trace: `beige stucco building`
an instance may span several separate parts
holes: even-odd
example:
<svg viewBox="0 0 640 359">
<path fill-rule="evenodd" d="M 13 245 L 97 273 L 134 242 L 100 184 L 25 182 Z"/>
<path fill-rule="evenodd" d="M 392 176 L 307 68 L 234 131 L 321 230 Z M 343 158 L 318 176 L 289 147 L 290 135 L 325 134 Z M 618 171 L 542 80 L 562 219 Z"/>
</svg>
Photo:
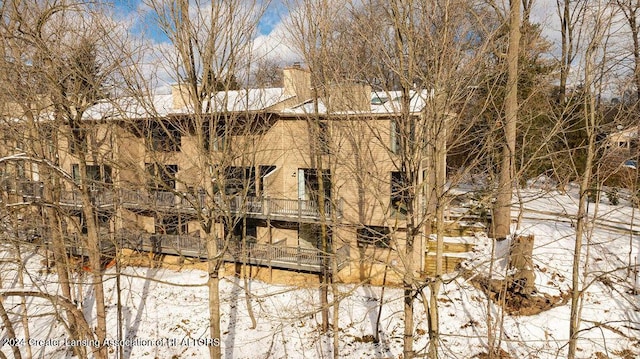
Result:
<svg viewBox="0 0 640 359">
<path fill-rule="evenodd" d="M 404 188 L 397 159 L 399 148 L 397 122 L 402 114 L 422 118 L 430 96 L 429 91 L 413 91 L 407 101 L 397 91 L 373 92 L 369 86 L 350 83 L 325 85 L 321 92 L 312 86 L 309 72 L 299 67 L 284 69 L 284 87 L 217 92 L 202 115 L 195 116 L 185 89 L 176 84 L 169 93 L 146 99 L 125 99 L 97 104 L 88 110 L 82 125 L 88 148 L 77 148 L 70 129 L 58 127 L 55 141 L 47 145 L 54 149 L 57 166 L 71 178 L 61 181 L 60 207 L 77 220 L 67 222 L 67 231 L 81 236 L 84 229 L 77 184 L 81 174 L 77 151 L 85 151 L 87 177 L 92 183 L 91 193 L 104 237 L 134 248 L 187 257 L 203 257 L 207 236 L 203 226 L 208 218 L 213 218 L 213 232 L 225 249 L 227 261 L 248 263 L 257 271 L 294 271 L 302 273 L 321 273 L 329 264 L 341 281 L 380 280 L 385 269 L 390 280 L 401 278 L 406 223 L 403 196 L 410 189 L 415 195 L 414 208 L 418 213 L 427 211 L 422 188 Z M 3 187 L 10 198 L 37 202 L 44 179 L 36 162 L 25 160 L 19 167 L 5 168 L 2 176 L 14 184 Z M 429 221 L 421 221 L 412 260 L 417 274 L 424 271 Z M 426 182 L 429 157 L 427 152 L 419 164 L 417 184 Z M 328 243 L 323 247 L 323 227 Z M 26 194 L 23 188 L 33 188 Z"/>
</svg>

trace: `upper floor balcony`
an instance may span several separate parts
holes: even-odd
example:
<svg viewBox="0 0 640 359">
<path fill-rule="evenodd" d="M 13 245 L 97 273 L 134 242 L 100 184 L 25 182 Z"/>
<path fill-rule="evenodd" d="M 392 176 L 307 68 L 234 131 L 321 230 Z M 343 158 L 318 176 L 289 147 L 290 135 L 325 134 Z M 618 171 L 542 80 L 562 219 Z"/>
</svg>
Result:
<svg viewBox="0 0 640 359">
<path fill-rule="evenodd" d="M 120 203 L 126 208 L 136 210 L 166 211 L 192 213 L 210 206 L 221 213 L 225 213 L 252 218 L 305 222 L 316 222 L 323 218 L 327 221 L 342 219 L 343 213 L 343 202 L 341 198 L 335 203 L 327 200 L 322 210 L 316 200 L 288 199 L 251 196 L 227 196 L 223 199 L 222 195 L 217 195 L 209 202 L 204 194 L 193 195 L 162 191 L 145 191 L 120 189 L 119 194 Z"/>
<path fill-rule="evenodd" d="M 153 212 L 166 212 L 190 214 L 194 214 L 203 209 L 209 207 L 222 214 L 227 213 L 238 216 L 266 219 L 314 223 L 320 221 L 323 217 L 327 222 L 341 219 L 343 215 L 343 203 L 342 198 L 335 202 L 327 201 L 321 210 L 317 200 L 290 199 L 250 196 L 226 196 L 223 201 L 222 195 L 216 195 L 212 200 L 208 200 L 204 194 L 193 195 L 175 192 L 123 189 L 116 189 L 105 187 L 96 187 L 89 191 L 90 200 L 97 210 L 110 210 L 118 206 L 134 211 Z M 5 200 L 12 204 L 38 202 L 43 201 L 44 189 L 44 184 L 38 181 L 24 180 L 6 180 L 2 181 L 2 191 L 11 196 L 6 196 Z M 81 192 L 77 189 L 60 191 L 59 203 L 63 208 L 79 210 L 84 206 Z"/>
</svg>

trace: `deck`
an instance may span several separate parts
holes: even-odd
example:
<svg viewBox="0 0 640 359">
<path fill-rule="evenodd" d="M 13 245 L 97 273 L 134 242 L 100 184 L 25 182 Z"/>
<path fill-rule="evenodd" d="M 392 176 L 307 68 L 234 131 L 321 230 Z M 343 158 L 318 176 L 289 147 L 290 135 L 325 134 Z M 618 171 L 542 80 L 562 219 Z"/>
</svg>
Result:
<svg viewBox="0 0 640 359">
<path fill-rule="evenodd" d="M 194 195 L 176 192 L 102 188 L 90 191 L 91 201 L 97 210 L 111 210 L 118 206 L 132 211 L 143 212 L 169 212 L 177 214 L 195 215 L 208 206 L 215 208 L 220 213 L 228 213 L 238 216 L 244 216 L 251 218 L 312 223 L 318 222 L 322 217 L 329 221 L 341 219 L 343 215 L 343 202 L 340 198 L 336 202 L 326 201 L 324 207 L 324 216 L 321 215 L 319 203 L 313 200 L 291 199 L 250 196 L 226 196 L 223 201 L 223 196 L 217 195 L 209 202 L 203 194 Z M 15 203 L 34 203 L 43 201 L 43 183 L 29 180 L 17 181 L 11 181 L 3 180 L 2 191 L 9 195 L 7 201 Z M 79 190 L 63 190 L 60 194 L 59 206 L 71 210 L 81 210 L 83 206 L 82 196 Z"/>
<path fill-rule="evenodd" d="M 224 254 L 224 260 L 228 262 L 243 263 L 274 268 L 311 272 L 321 272 L 325 263 L 331 265 L 331 256 L 317 249 L 286 246 L 281 243 L 260 243 L 248 242 L 244 248 L 240 242 L 232 241 L 225 246 L 223 242 L 219 242 L 219 248 L 223 248 Z M 187 235 L 161 235 L 145 233 L 128 233 L 120 236 L 121 246 L 126 248 L 160 254 L 176 255 L 194 258 L 206 259 L 207 255 L 205 239 Z M 346 245 L 337 250 L 335 255 L 338 261 L 338 270 L 342 269 L 349 261 L 349 249 Z"/>
<path fill-rule="evenodd" d="M 343 246 L 337 250 L 335 254 L 328 254 L 314 248 L 307 248 L 288 246 L 284 245 L 284 241 L 273 243 L 263 243 L 247 242 L 244 248 L 241 242 L 232 239 L 225 247 L 224 242 L 219 242 L 219 246 L 225 253 L 223 258 L 225 262 L 242 263 L 273 268 L 316 273 L 320 273 L 325 266 L 331 267 L 335 255 L 338 271 L 350 263 L 350 251 L 348 246 Z M 121 231 L 115 236 L 105 232 L 100 234 L 100 250 L 103 257 L 108 260 L 112 259 L 116 251 L 116 247 L 130 249 L 136 251 L 179 256 L 207 260 L 206 239 L 190 235 L 161 235 L 143 232 Z M 42 227 L 19 231 L 14 239 L 37 246 L 45 244 L 50 245 L 52 241 L 51 237 Z M 64 240 L 66 250 L 70 255 L 87 257 L 88 253 L 85 242 L 78 235 L 66 236 Z M 6 240 L 12 239 L 2 236 Z"/>
</svg>

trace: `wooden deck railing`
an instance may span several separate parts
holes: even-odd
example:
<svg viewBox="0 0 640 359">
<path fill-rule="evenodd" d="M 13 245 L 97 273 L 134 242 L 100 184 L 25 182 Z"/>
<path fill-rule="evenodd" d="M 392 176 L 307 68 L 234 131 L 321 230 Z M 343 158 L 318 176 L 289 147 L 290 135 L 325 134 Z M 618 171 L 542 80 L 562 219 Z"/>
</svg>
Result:
<svg viewBox="0 0 640 359">
<path fill-rule="evenodd" d="M 115 190 L 107 187 L 91 189 L 90 196 L 93 204 L 99 207 L 106 207 L 113 206 L 117 201 L 125 207 L 152 210 L 172 210 L 176 209 L 195 212 L 201 209 L 207 202 L 204 194 L 200 193 L 196 195 L 165 191 L 149 191 L 126 189 L 119 189 Z M 228 196 L 224 202 L 221 195 L 214 197 L 214 203 L 221 211 L 226 209 L 235 214 L 246 214 L 247 216 L 292 218 L 319 220 L 321 216 L 319 203 L 313 200 L 289 199 L 249 196 L 245 197 L 237 196 Z M 38 199 L 42 198 L 44 186 L 42 182 L 26 180 L 18 181 L 4 179 L 2 183 L 2 189 L 7 192 L 21 195 L 26 199 Z M 83 203 L 80 191 L 74 189 L 61 191 L 60 204 L 75 207 L 81 207 Z M 343 211 L 343 202 L 341 198 L 336 202 L 326 201 L 324 207 L 324 215 L 327 220 L 334 218 L 342 219 Z"/>
<path fill-rule="evenodd" d="M 287 246 L 285 240 L 278 241 L 273 243 L 258 243 L 250 241 L 244 244 L 240 241 L 235 239 L 227 242 L 226 248 L 223 241 L 219 241 L 219 248 L 225 251 L 224 260 L 233 262 L 312 272 L 321 272 L 324 265 L 331 266 L 335 262 L 331 259 L 335 256 L 338 271 L 350 262 L 350 250 L 346 245 L 336 250 L 335 254 L 328 254 L 318 249 Z M 106 231 L 99 233 L 100 252 L 109 257 L 115 253 L 116 243 L 118 247 L 160 254 L 165 254 L 199 258 L 207 258 L 206 239 L 193 235 L 166 235 L 127 230 L 121 230 L 114 236 Z M 32 227 L 17 232 L 17 239 L 36 244 L 51 244 L 51 234 L 43 227 Z M 86 244 L 79 235 L 75 234 L 65 237 L 64 241 L 67 252 L 72 255 L 87 256 Z"/>
<path fill-rule="evenodd" d="M 281 243 L 272 243 L 274 244 L 249 242 L 243 247 L 241 242 L 231 240 L 225 248 L 223 242 L 219 242 L 219 247 L 226 249 L 224 260 L 240 263 L 245 261 L 250 264 L 305 271 L 318 272 L 322 270 L 324 259 L 329 266 L 332 262 L 330 255 L 324 253 L 317 249 L 285 246 Z M 120 245 L 125 248 L 146 251 L 159 254 L 167 254 L 201 258 L 207 258 L 206 244 L 205 239 L 199 237 L 187 235 L 164 235 L 144 233 L 135 233 L 129 232 L 119 234 Z M 349 261 L 349 248 L 345 246 L 338 250 L 335 254 L 338 260 L 338 269 L 343 268 Z"/>
<path fill-rule="evenodd" d="M 129 249 L 146 251 L 159 254 L 165 254 L 178 255 L 190 257 L 206 258 L 206 244 L 204 240 L 198 237 L 187 235 L 167 235 L 144 233 L 123 232 L 118 235 L 121 246 Z"/>
<path fill-rule="evenodd" d="M 230 202 L 230 210 L 235 213 L 243 212 L 249 215 L 256 215 L 278 217 L 284 217 L 311 218 L 320 219 L 320 209 L 317 201 L 297 199 L 285 199 L 265 197 L 246 197 L 245 201 L 241 203 L 241 197 L 234 197 Z M 325 218 L 330 220 L 335 213 L 336 218 L 342 218 L 342 199 L 335 204 L 330 201 L 325 202 L 324 210 Z M 215 199 L 222 204 L 222 199 L 219 196 Z"/>
<path fill-rule="evenodd" d="M 1 183 L 1 187 L 3 191 L 8 193 L 20 195 L 26 199 L 38 199 L 42 198 L 43 192 L 44 187 L 42 182 L 25 179 L 18 179 L 12 180 L 8 178 L 2 178 Z"/>
<path fill-rule="evenodd" d="M 256 264 L 268 266 L 311 271 L 316 272 L 320 272 L 325 264 L 332 266 L 331 255 L 314 248 L 308 248 L 285 246 L 278 243 L 269 244 L 263 243 L 248 242 L 244 244 L 235 241 L 229 243 L 227 247 L 227 257 L 231 257 L 234 262 L 239 262 L 246 261 L 251 264 Z M 338 270 L 343 268 L 349 261 L 349 246 L 343 246 L 335 254 L 338 260 Z M 223 242 L 218 245 L 222 246 Z"/>
<path fill-rule="evenodd" d="M 92 202 L 96 207 L 112 206 L 115 200 L 113 190 L 104 189 L 102 190 L 91 190 L 89 195 Z M 71 191 L 67 190 L 63 190 L 60 195 L 60 203 L 67 206 L 82 207 L 83 205 L 82 195 L 81 195 L 80 191 L 73 190 Z"/>
</svg>

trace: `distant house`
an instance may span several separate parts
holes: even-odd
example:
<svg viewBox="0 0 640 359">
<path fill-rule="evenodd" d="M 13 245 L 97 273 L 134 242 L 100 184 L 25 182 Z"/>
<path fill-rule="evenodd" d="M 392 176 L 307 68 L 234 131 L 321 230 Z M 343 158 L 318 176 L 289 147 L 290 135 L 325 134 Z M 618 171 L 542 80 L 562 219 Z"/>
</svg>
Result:
<svg viewBox="0 0 640 359">
<path fill-rule="evenodd" d="M 619 130 L 608 135 L 607 138 L 607 146 L 610 150 L 615 151 L 625 151 L 629 154 L 633 154 L 631 153 L 638 150 L 638 145 L 640 130 L 640 126 L 633 126 L 628 128 Z"/>
</svg>

